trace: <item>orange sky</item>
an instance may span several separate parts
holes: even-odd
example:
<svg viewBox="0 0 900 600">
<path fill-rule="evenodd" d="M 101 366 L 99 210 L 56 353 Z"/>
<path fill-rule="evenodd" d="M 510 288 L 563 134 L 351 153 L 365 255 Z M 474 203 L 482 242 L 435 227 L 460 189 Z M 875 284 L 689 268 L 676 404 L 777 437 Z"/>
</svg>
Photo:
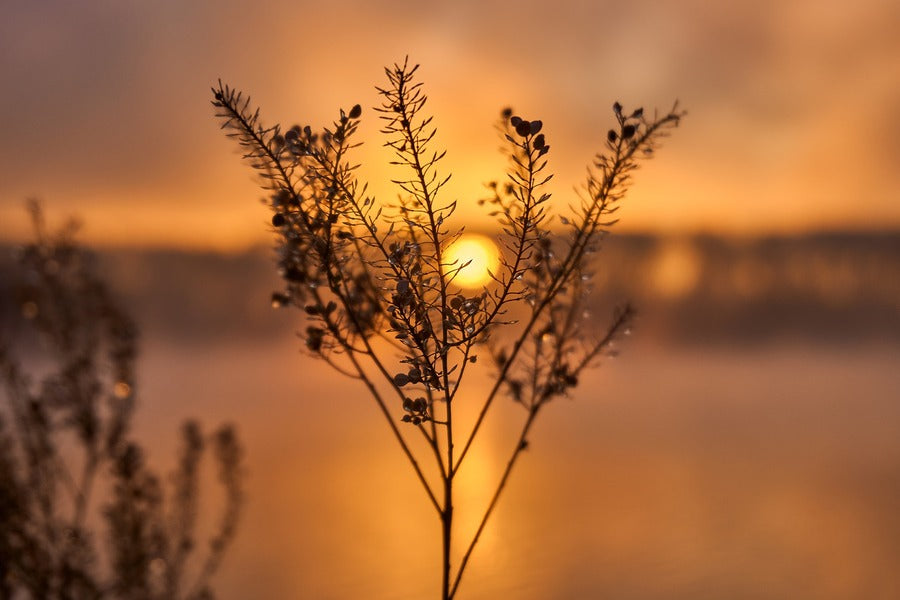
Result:
<svg viewBox="0 0 900 600">
<path fill-rule="evenodd" d="M 255 182 L 212 118 L 209 87 L 218 77 L 253 94 L 268 122 L 323 124 L 342 106 L 376 104 L 374 85 L 383 83 L 382 66 L 407 55 L 421 64 L 442 144 L 449 150 L 444 169 L 455 174 L 448 194 L 461 201 L 464 218 L 473 218 L 484 181 L 500 176 L 503 163 L 492 126 L 499 109 L 510 104 L 526 118 L 542 118 L 548 138 L 557 202 L 564 207 L 610 122 L 612 102 L 666 109 L 676 97 L 691 114 L 654 161 L 646 166 L 621 213 L 623 230 L 750 233 L 900 227 L 900 35 L 900 5 L 891 1 L 602 2 L 597 0 L 505 3 L 491 1 L 310 3 L 302 0 L 264 2 L 159 0 L 154 2 L 6 0 L 0 32 L 0 241 L 20 238 L 27 226 L 22 201 L 31 196 L 42 197 L 53 215 L 76 214 L 85 222 L 84 239 L 95 244 L 145 244 L 236 249 L 269 240 Z M 362 172 L 383 198 L 392 196 L 374 116 L 368 109 L 363 126 Z"/>
</svg>

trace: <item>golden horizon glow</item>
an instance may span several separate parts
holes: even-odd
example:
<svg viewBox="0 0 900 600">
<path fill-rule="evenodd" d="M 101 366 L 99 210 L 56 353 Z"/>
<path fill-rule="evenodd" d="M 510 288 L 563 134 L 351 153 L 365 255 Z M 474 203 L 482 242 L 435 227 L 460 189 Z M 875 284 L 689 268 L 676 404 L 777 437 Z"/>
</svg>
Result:
<svg viewBox="0 0 900 600">
<path fill-rule="evenodd" d="M 451 269 L 459 268 L 452 283 L 464 288 L 477 288 L 482 287 L 490 281 L 490 273 L 495 273 L 499 265 L 500 254 L 497 246 L 492 239 L 484 235 L 467 233 L 448 246 L 444 253 L 444 262 L 453 265 Z"/>
<path fill-rule="evenodd" d="M 89 245 L 166 247 L 235 251 L 269 243 L 268 217 L 256 201 L 265 195 L 236 145 L 222 135 L 210 106 L 209 86 L 219 77 L 251 95 L 265 125 L 304 123 L 318 130 L 356 102 L 364 107 L 355 150 L 350 158 L 379 203 L 390 203 L 398 192 L 390 180 L 404 177 L 379 131 L 377 85 L 385 85 L 382 68 L 408 54 L 430 100 L 423 115 L 433 116 L 437 134 L 429 152 L 448 151 L 437 171 L 453 175 L 442 197 L 459 202 L 458 224 L 481 229 L 490 221 L 474 202 L 485 195 L 484 183 L 503 179 L 506 166 L 492 125 L 507 104 L 527 118 L 540 118 L 552 150 L 548 156 L 552 212 L 565 212 L 595 153 L 603 150 L 614 102 L 664 110 L 678 97 L 689 113 L 682 129 L 662 146 L 659 157 L 637 175 L 616 230 L 683 235 L 699 233 L 747 236 L 838 230 L 868 231 L 900 228 L 898 155 L 893 117 L 899 80 L 894 63 L 900 47 L 893 4 L 866 0 L 809 12 L 796 5 L 775 20 L 760 17 L 759 3 L 741 2 L 709 6 L 700 19 L 675 3 L 632 3 L 627 11 L 609 11 L 603 3 L 533 4 L 515 14 L 483 3 L 420 4 L 403 19 L 364 1 L 334 4 L 276 0 L 267 11 L 239 10 L 240 3 L 226 0 L 218 10 L 180 10 L 177 3 L 81 3 L 47 12 L 43 3 L 14 2 L 0 30 L 4 45 L 2 112 L 11 115 L 0 144 L 0 241 L 31 239 L 19 207 L 27 197 L 42 198 L 49 218 L 75 215 L 86 224 L 80 240 Z M 304 28 L 304 48 L 338 43 L 345 51 L 327 58 L 297 50 L 295 22 L 339 23 L 349 13 L 359 20 L 336 31 L 322 25 Z M 517 40 L 552 35 L 563 31 L 570 43 L 524 49 Z M 640 52 L 620 52 L 638 30 L 644 43 Z M 618 36 L 597 36 L 592 24 L 602 20 Z M 421 35 L 409 40 L 410 22 Z"/>
<path fill-rule="evenodd" d="M 657 292 L 668 298 L 680 298 L 689 294 L 698 284 L 702 272 L 701 257 L 696 249 L 687 239 L 672 239 L 661 247 L 654 261 L 650 278 L 653 286 Z"/>
</svg>

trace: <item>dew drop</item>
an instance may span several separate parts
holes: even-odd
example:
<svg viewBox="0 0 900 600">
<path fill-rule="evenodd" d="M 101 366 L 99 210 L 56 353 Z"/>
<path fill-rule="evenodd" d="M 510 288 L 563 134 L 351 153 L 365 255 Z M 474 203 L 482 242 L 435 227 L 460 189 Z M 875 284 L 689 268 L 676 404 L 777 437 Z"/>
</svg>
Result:
<svg viewBox="0 0 900 600">
<path fill-rule="evenodd" d="M 114 395 L 117 399 L 123 400 L 127 398 L 131 395 L 132 388 L 129 384 L 123 381 L 119 381 L 114 384 L 113 391 Z"/>
</svg>

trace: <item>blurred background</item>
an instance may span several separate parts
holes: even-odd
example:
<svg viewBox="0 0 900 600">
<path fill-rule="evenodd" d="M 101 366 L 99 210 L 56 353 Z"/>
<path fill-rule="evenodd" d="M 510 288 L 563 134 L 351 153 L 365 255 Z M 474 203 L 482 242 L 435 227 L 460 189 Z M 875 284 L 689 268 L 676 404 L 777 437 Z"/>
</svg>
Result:
<svg viewBox="0 0 900 600">
<path fill-rule="evenodd" d="M 269 295 L 278 288 L 267 216 L 251 173 L 214 121 L 209 88 L 219 78 L 253 95 L 267 123 L 323 125 L 354 104 L 374 105 L 385 66 L 408 56 L 420 64 L 452 179 L 446 196 L 460 201 L 457 222 L 490 235 L 490 222 L 476 201 L 505 167 L 492 126 L 504 105 L 545 122 L 556 207 L 563 212 L 611 121 L 611 103 L 667 110 L 677 97 L 690 115 L 637 177 L 617 230 L 597 256 L 594 313 L 599 332 L 616 304 L 630 298 L 640 311 L 634 333 L 571 396 L 546 411 L 465 576 L 461 598 L 562 598 L 895 598 L 900 596 L 900 369 L 900 135 L 899 6 L 891 2 L 577 2 L 342 2 L 81 2 L 6 0 L 0 30 L 0 244 L 0 274 L 10 272 L 10 249 L 30 235 L 24 198 L 40 197 L 53 224 L 73 215 L 84 221 L 80 241 L 99 250 L 108 280 L 142 327 L 137 434 L 162 470 L 174 467 L 178 425 L 186 417 L 237 422 L 248 453 L 248 500 L 239 535 L 216 586 L 222 598 L 417 599 L 437 590 L 438 526 L 417 483 L 364 390 L 303 355 L 300 315 L 269 308 Z M 470 530 L 510 450 L 509 436 L 520 416 L 513 406 L 501 406 L 477 447 L 461 488 L 460 533 Z M 359 172 L 381 199 L 395 197 L 374 113 L 364 110 Z M 4 304 L 3 322 L 16 320 Z"/>
</svg>

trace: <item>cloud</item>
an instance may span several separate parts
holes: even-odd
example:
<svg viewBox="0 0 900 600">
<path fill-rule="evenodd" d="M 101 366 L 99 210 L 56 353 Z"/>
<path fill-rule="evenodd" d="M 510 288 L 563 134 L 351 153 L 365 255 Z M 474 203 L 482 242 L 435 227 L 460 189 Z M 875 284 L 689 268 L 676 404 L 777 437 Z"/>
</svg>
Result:
<svg viewBox="0 0 900 600">
<path fill-rule="evenodd" d="M 668 154 L 639 178 L 648 181 L 624 221 L 641 227 L 802 228 L 844 223 L 900 224 L 900 209 L 888 196 L 900 183 L 893 167 L 900 157 L 894 112 L 900 80 L 894 65 L 900 46 L 892 29 L 900 10 L 888 2 L 730 2 L 531 2 L 379 3 L 352 1 L 342 3 L 221 1 L 126 3 L 99 0 L 81 3 L 12 1 L 0 29 L 0 110 L 4 134 L 0 140 L 0 216 L 29 193 L 78 209 L 89 223 L 105 207 L 122 214 L 146 215 L 182 207 L 197 235 L 226 235 L 200 231 L 202 216 L 213 207 L 246 221 L 258 192 L 212 121 L 207 88 L 220 76 L 252 93 L 270 121 L 327 123 L 338 106 L 377 102 L 372 86 L 380 80 L 382 66 L 407 54 L 420 63 L 453 170 L 462 170 L 461 183 L 477 186 L 498 168 L 491 124 L 499 108 L 509 103 L 544 120 L 554 145 L 553 161 L 562 194 L 578 181 L 603 132 L 612 100 L 665 108 L 679 96 L 691 114 Z M 764 203 L 765 217 L 722 209 L 722 201 Z M 659 193 L 678 196 L 678 214 L 657 213 Z M 370 141 L 362 157 L 375 156 L 378 124 L 370 119 L 363 128 Z M 840 199 L 859 190 L 873 210 L 841 205 Z M 227 229 L 258 229 L 257 219 Z"/>
</svg>

